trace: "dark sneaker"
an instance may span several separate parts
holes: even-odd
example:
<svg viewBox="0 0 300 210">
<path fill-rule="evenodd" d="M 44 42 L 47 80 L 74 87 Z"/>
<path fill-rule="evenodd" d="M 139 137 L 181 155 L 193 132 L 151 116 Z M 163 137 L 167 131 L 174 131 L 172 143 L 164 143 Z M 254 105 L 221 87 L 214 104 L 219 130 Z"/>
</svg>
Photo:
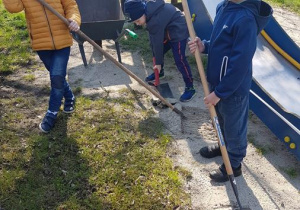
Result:
<svg viewBox="0 0 300 210">
<path fill-rule="evenodd" d="M 154 81 L 155 79 L 155 75 L 153 72 L 152 74 L 145 78 L 146 83 L 147 82 Z M 159 74 L 159 78 L 161 79 L 165 77 L 164 75 L 164 71 L 162 68 Z"/>
<path fill-rule="evenodd" d="M 181 95 L 180 100 L 182 102 L 187 102 L 191 100 L 192 100 L 192 99 L 196 94 L 196 92 L 194 88 L 192 87 L 188 88 L 185 88 L 185 90 L 183 94 Z"/>
<path fill-rule="evenodd" d="M 211 172 L 210 173 L 209 175 L 212 180 L 216 182 L 225 182 L 229 180 L 226 170 L 225 166 L 223 163 L 218 169 Z M 232 168 L 233 170 L 234 177 L 238 177 L 238 176 L 242 175 L 241 165 L 237 168 Z"/>
<path fill-rule="evenodd" d="M 39 129 L 43 132 L 45 133 L 49 133 L 50 131 L 54 126 L 55 122 L 57 118 L 57 112 L 56 114 L 52 112 L 48 111 L 42 121 L 39 125 Z"/>
<path fill-rule="evenodd" d="M 207 158 L 212 158 L 223 155 L 221 153 L 221 151 L 219 145 L 220 144 L 213 144 L 215 145 L 206 146 L 200 149 L 200 151 L 199 151 L 201 156 Z"/>
<path fill-rule="evenodd" d="M 65 99 L 63 111 L 65 113 L 73 113 L 75 110 L 75 97 L 74 97 L 70 99 Z"/>
</svg>

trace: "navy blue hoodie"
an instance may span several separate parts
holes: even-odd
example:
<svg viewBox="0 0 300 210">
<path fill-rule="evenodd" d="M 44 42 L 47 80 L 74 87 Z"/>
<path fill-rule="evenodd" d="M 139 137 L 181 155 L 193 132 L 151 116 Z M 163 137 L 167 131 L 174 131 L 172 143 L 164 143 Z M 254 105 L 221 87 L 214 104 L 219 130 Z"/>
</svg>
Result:
<svg viewBox="0 0 300 210">
<path fill-rule="evenodd" d="M 210 41 L 203 41 L 205 46 L 205 53 L 208 53 L 207 80 L 211 86 L 212 89 L 219 98 L 224 99 L 234 94 L 237 95 L 244 95 L 249 94 L 252 78 L 252 59 L 256 50 L 257 36 L 260 32 L 267 24 L 272 14 L 272 8 L 266 3 L 259 0 L 247 0 L 240 3 L 236 3 L 226 0 L 218 5 L 217 12 L 214 22 Z"/>
<path fill-rule="evenodd" d="M 146 18 L 146 28 L 149 33 L 150 42 L 152 49 L 153 54 L 155 58 L 157 66 L 163 64 L 163 55 L 164 41 L 176 42 L 181 41 L 188 38 L 189 36 L 188 30 L 186 22 L 185 17 L 182 12 L 175 7 L 171 4 L 166 3 L 162 0 L 149 0 L 146 4 L 145 12 Z"/>
</svg>

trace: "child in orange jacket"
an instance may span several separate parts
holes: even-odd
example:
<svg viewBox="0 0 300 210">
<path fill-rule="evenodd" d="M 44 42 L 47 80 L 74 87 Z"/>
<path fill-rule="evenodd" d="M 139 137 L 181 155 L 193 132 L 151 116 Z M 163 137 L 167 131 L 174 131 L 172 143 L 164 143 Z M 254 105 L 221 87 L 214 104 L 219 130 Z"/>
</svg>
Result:
<svg viewBox="0 0 300 210">
<path fill-rule="evenodd" d="M 5 7 L 9 12 L 14 13 L 25 11 L 25 15 L 31 40 L 32 47 L 37 53 L 44 64 L 50 75 L 51 89 L 48 109 L 42 121 L 39 125 L 39 129 L 43 132 L 48 133 L 54 126 L 61 103 L 61 102 L 64 97 L 64 106 L 63 111 L 66 113 L 72 113 L 74 110 L 75 102 L 75 98 L 66 79 L 67 64 L 69 59 L 70 51 L 70 47 L 73 41 L 69 31 L 77 31 L 81 22 L 81 19 L 77 4 L 75 0 L 55 0 L 49 1 L 49 5 L 70 21 L 69 27 L 51 12 L 35 0 L 2 0 Z"/>
</svg>

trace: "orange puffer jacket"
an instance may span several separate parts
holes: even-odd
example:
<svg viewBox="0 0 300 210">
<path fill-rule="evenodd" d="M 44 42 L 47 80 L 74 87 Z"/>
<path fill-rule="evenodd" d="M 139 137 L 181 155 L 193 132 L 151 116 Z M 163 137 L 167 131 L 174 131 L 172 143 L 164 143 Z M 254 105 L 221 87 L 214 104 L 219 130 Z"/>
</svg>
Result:
<svg viewBox="0 0 300 210">
<path fill-rule="evenodd" d="M 36 0 L 3 0 L 5 7 L 9 12 L 13 13 L 22 12 L 24 9 L 32 45 L 33 50 L 51 50 L 60 49 L 71 46 L 73 42 L 72 37 L 68 28 L 63 22 L 50 11 L 43 6 Z M 45 1 L 67 19 L 71 19 L 75 21 L 80 25 L 81 19 L 77 4 L 75 0 L 45 0 Z"/>
</svg>

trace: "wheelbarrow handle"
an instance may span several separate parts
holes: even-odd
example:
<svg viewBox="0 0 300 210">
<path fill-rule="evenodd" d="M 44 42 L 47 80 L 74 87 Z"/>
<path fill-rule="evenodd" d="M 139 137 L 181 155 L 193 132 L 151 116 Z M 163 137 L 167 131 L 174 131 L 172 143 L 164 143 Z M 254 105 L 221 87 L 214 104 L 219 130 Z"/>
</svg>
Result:
<svg viewBox="0 0 300 210">
<path fill-rule="evenodd" d="M 133 39 L 137 39 L 138 37 L 138 35 L 134 32 L 129 29 L 125 29 L 125 30 Z"/>
<path fill-rule="evenodd" d="M 80 30 L 79 30 L 75 32 L 82 38 L 87 41 L 94 47 L 101 52 L 104 56 L 110 60 L 127 74 L 137 81 L 138 83 L 144 87 L 155 96 L 158 98 L 173 111 L 180 115 L 181 117 L 186 118 L 182 112 L 175 107 L 164 98 L 157 92 L 151 88 L 142 80 L 133 73 L 128 69 L 116 60 L 108 53 L 105 51 L 97 44 L 85 34 Z M 45 1 L 41 0 L 37 0 L 37 1 L 49 10 L 60 19 L 67 25 L 69 26 L 69 21 L 63 16 L 59 13 L 47 3 Z"/>
<path fill-rule="evenodd" d="M 128 33 L 130 37 L 134 38 L 132 39 L 137 39 L 138 37 L 138 35 L 132 31 L 128 29 L 124 29 L 126 30 L 122 30 L 122 32 L 118 35 L 117 39 L 113 40 L 116 42 L 120 42 L 118 41 L 126 34 L 124 33 Z"/>
</svg>

